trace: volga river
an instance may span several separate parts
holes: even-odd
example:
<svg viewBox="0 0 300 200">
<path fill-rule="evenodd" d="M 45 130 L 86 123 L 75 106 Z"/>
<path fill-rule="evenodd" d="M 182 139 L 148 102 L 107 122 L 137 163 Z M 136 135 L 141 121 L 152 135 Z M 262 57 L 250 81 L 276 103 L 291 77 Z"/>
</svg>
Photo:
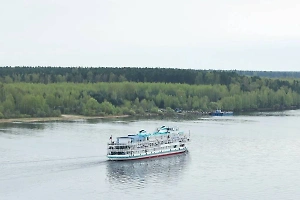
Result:
<svg viewBox="0 0 300 200">
<path fill-rule="evenodd" d="M 190 120 L 177 119 L 126 119 L 104 120 L 82 120 L 70 122 L 24 123 L 0 124 L 0 200 L 6 200 L 40 199 L 47 200 L 69 199 L 74 200 L 106 200 L 115 199 L 130 200 L 141 199 L 145 200 L 168 199 L 172 200 L 227 199 L 300 199 L 300 110 L 292 111 L 265 113 L 255 113 L 247 116 L 243 115 L 227 117 L 201 117 Z M 161 125 L 176 126 L 185 131 L 190 131 L 192 140 L 189 145 L 189 153 L 175 156 L 146 160 L 126 162 L 109 162 L 106 158 L 106 145 L 111 134 L 113 137 L 136 133 L 142 129 L 152 131 Z"/>
</svg>

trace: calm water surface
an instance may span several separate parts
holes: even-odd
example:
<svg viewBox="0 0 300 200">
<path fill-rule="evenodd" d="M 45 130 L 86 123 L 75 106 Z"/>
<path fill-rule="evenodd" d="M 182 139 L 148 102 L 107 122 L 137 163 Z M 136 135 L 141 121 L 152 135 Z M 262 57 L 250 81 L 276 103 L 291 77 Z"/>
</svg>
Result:
<svg viewBox="0 0 300 200">
<path fill-rule="evenodd" d="M 0 200 L 25 199 L 41 199 L 45 200 L 70 199 L 76 200 L 89 199 L 120 199 L 125 200 L 142 199 L 146 200 L 165 199 L 190 199 L 300 199 L 300 110 L 293 111 L 266 113 L 257 113 L 251 116 L 209 117 L 190 120 L 182 120 L 148 119 L 134 120 L 126 119 L 65 122 L 0 124 Z M 114 137 L 126 134 L 133 134 L 142 129 L 150 131 L 161 125 L 177 126 L 186 131 L 190 131 L 192 139 L 188 154 L 148 160 L 125 162 L 107 162 L 106 157 L 106 145 L 110 135 Z"/>
</svg>

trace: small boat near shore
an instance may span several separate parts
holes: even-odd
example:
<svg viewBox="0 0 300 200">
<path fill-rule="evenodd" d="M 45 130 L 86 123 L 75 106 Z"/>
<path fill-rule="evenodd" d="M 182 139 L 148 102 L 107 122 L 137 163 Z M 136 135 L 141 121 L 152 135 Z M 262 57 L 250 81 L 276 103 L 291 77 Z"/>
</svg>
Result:
<svg viewBox="0 0 300 200">
<path fill-rule="evenodd" d="M 165 156 L 183 153 L 187 152 L 187 148 L 186 144 L 190 141 L 190 134 L 187 134 L 175 127 L 170 127 L 162 126 L 152 133 L 149 133 L 143 129 L 136 134 L 119 137 L 118 136 L 114 142 L 111 135 L 110 140 L 107 146 L 107 159 L 117 161 L 143 159 L 157 157 Z"/>
<path fill-rule="evenodd" d="M 209 115 L 214 116 L 232 116 L 233 114 L 233 112 L 231 111 L 223 111 L 219 109 L 218 109 L 214 111 L 209 113 Z"/>
</svg>

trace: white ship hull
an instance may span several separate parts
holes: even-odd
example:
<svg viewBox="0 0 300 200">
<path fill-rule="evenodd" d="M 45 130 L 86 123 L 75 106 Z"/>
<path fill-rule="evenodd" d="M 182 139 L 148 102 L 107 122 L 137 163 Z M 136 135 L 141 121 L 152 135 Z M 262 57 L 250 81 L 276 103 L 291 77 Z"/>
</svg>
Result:
<svg viewBox="0 0 300 200">
<path fill-rule="evenodd" d="M 179 154 L 187 152 L 187 148 L 185 147 L 183 148 L 170 150 L 155 152 L 150 153 L 146 153 L 135 155 L 109 155 L 107 156 L 109 160 L 116 161 L 134 160 L 142 159 L 153 158 L 159 157 L 172 155 Z"/>
</svg>

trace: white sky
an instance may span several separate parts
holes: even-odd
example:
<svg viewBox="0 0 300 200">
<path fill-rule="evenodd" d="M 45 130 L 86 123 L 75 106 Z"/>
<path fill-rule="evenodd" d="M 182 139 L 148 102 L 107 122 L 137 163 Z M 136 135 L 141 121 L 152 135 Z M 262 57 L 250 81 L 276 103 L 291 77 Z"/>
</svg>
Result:
<svg viewBox="0 0 300 200">
<path fill-rule="evenodd" d="M 226 69 L 280 71 L 300 71 L 300 0 L 294 0 L 87 0 L 83 1 L 71 0 L 1 0 L 0 15 L 0 66 L 108 66 L 163 67 L 201 69 Z"/>
</svg>

